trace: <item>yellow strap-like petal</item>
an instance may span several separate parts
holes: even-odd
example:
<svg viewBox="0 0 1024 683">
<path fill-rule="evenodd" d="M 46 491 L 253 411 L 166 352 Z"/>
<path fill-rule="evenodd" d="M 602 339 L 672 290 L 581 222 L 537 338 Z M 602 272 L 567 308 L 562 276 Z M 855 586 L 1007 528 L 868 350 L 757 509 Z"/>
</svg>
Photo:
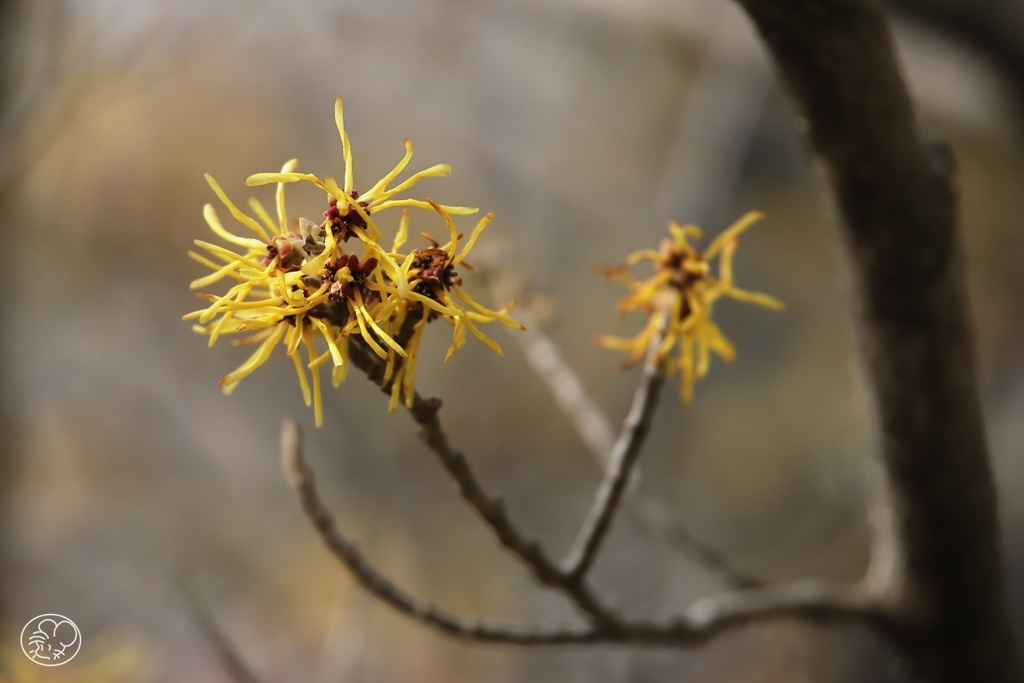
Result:
<svg viewBox="0 0 1024 683">
<path fill-rule="evenodd" d="M 285 234 L 289 232 L 288 225 L 288 219 L 285 198 L 285 182 L 278 182 L 275 196 L 278 216 L 279 226 L 278 230 L 279 234 Z M 281 173 L 284 174 L 292 173 L 298 166 L 298 159 L 291 159 L 282 166 Z"/>
<path fill-rule="evenodd" d="M 350 365 L 348 361 L 349 343 L 347 335 L 340 338 L 340 342 L 338 346 L 342 356 L 343 364 L 335 366 L 332 371 L 332 386 L 337 387 L 345 380 Z"/>
<path fill-rule="evenodd" d="M 723 295 L 737 300 L 751 303 L 774 310 L 782 310 L 786 307 L 781 301 L 767 294 L 751 292 L 731 287 L 722 290 Z"/>
<path fill-rule="evenodd" d="M 453 260 L 453 265 L 457 265 L 461 263 L 472 249 L 481 232 L 494 218 L 494 213 L 488 213 L 478 222 L 470 236 L 470 237 L 460 254 Z"/>
<path fill-rule="evenodd" d="M 212 231 L 227 242 L 253 250 L 266 249 L 266 243 L 255 239 L 236 236 L 225 229 L 222 225 L 213 206 L 208 203 L 204 205 L 203 216 Z"/>
<path fill-rule="evenodd" d="M 335 122 L 341 139 L 343 150 L 343 156 L 345 164 L 345 192 L 347 193 L 351 191 L 353 187 L 353 166 L 351 146 L 344 124 L 343 101 L 341 96 L 337 96 L 335 103 Z"/>
<path fill-rule="evenodd" d="M 431 205 L 426 201 L 415 199 L 407 198 L 404 199 L 381 201 L 372 205 L 373 210 L 378 212 L 388 208 L 397 207 L 414 207 L 428 210 L 432 209 Z M 475 207 L 452 206 L 447 205 L 439 205 L 451 215 L 467 215 L 479 212 L 479 208 Z"/>
<path fill-rule="evenodd" d="M 282 322 L 249 359 L 238 368 L 221 379 L 219 383 L 225 394 L 230 394 L 240 381 L 250 374 L 267 360 L 275 345 L 279 342 L 289 326 Z"/>
<path fill-rule="evenodd" d="M 257 333 L 241 339 L 235 339 L 231 341 L 232 345 L 237 347 L 240 346 L 249 345 L 263 341 L 272 334 L 273 330 L 272 328 L 268 328 Z M 228 333 L 232 330 L 224 330 L 223 333 Z M 233 331 L 241 331 L 237 329 Z"/>
<path fill-rule="evenodd" d="M 383 359 L 387 359 L 387 352 L 377 342 L 370 333 L 365 323 L 364 316 L 364 309 L 360 304 L 354 307 L 356 321 L 361 335 L 361 336 L 376 354 Z"/>
<path fill-rule="evenodd" d="M 388 413 L 394 413 L 398 405 L 404 382 L 403 382 L 406 369 L 403 365 L 399 370 L 392 383 L 388 408 Z"/>
<path fill-rule="evenodd" d="M 450 236 L 450 241 L 445 247 L 448 253 L 449 260 L 453 259 L 457 249 L 459 238 L 459 233 L 450 215 L 439 205 L 428 198 L 427 200 L 432 207 L 442 216 L 449 230 Z"/>
<path fill-rule="evenodd" d="M 248 201 L 250 208 L 263 223 L 270 233 L 277 233 L 278 228 L 260 201 L 254 197 L 250 197 Z"/>
<path fill-rule="evenodd" d="M 386 191 L 387 187 L 407 165 L 412 157 L 414 148 L 413 144 L 409 139 L 404 140 L 405 154 L 402 160 L 386 175 L 369 190 L 361 195 L 362 200 L 370 202 L 372 206 L 379 193 Z"/>
<path fill-rule="evenodd" d="M 398 230 L 394 239 L 392 252 L 397 252 L 399 248 L 405 244 L 408 238 L 408 228 L 411 212 L 407 209 L 402 212 Z"/>
<path fill-rule="evenodd" d="M 200 323 L 205 324 L 214 318 L 227 302 L 231 301 L 241 290 L 247 292 L 251 286 L 247 283 L 242 283 L 233 287 L 221 297 L 214 297 L 210 300 L 214 302 L 200 315 L 198 319 Z M 200 298 L 205 298 L 212 297 L 212 295 L 205 295 L 199 293 Z"/>
<path fill-rule="evenodd" d="M 289 323 L 290 328 L 285 338 L 286 352 L 289 355 L 293 355 L 301 342 L 300 320 L 296 320 L 295 324 Z"/>
<path fill-rule="evenodd" d="M 527 329 L 518 322 L 502 312 L 488 309 L 480 305 L 467 295 L 461 288 L 457 286 L 453 288 L 455 293 L 458 297 L 475 311 L 483 316 L 491 318 L 500 322 L 507 327 L 522 330 Z"/>
<path fill-rule="evenodd" d="M 467 317 L 463 317 L 462 319 L 465 325 L 474 336 L 494 351 L 494 352 L 503 357 L 503 353 L 499 345 L 495 341 L 485 334 L 481 332 L 471 320 Z"/>
<path fill-rule="evenodd" d="M 236 260 L 240 260 L 248 266 L 256 270 L 262 270 L 263 266 L 253 259 L 258 256 L 261 258 L 263 256 L 254 251 L 250 251 L 248 255 L 241 255 L 220 246 L 198 239 L 194 239 L 193 244 L 209 252 L 227 263 L 230 263 Z"/>
<path fill-rule="evenodd" d="M 430 177 L 445 177 L 451 173 L 451 167 L 447 164 L 438 164 L 414 174 L 400 184 L 389 190 L 382 192 L 379 196 L 379 200 L 385 200 L 397 194 L 409 189 L 422 179 Z"/>
<path fill-rule="evenodd" d="M 636 346 L 636 342 L 635 338 L 625 338 L 608 335 L 600 335 L 596 337 L 596 343 L 603 347 L 623 351 L 631 351 Z"/>
<path fill-rule="evenodd" d="M 215 272 L 201 278 L 192 281 L 189 286 L 191 290 L 205 287 L 218 281 L 224 277 L 233 275 L 238 279 L 243 279 L 234 272 L 242 262 L 236 261 L 218 268 Z M 207 260 L 206 264 L 213 265 L 216 269 L 216 266 Z M 195 260 L 199 261 L 198 255 L 195 255 Z M 190 251 L 189 256 L 195 253 Z"/>
<path fill-rule="evenodd" d="M 298 378 L 304 402 L 307 407 L 312 404 L 312 398 L 308 382 L 302 362 L 296 349 L 288 354 L 292 361 Z M 301 336 L 297 335 L 300 340 Z"/>
<path fill-rule="evenodd" d="M 419 322 L 414 326 L 414 331 L 407 347 L 408 358 L 403 368 L 404 372 L 402 380 L 402 392 L 405 397 L 405 401 L 407 408 L 412 406 L 415 394 L 414 381 L 417 364 L 419 347 L 423 334 L 423 330 L 428 320 L 428 316 L 423 316 Z"/>
<path fill-rule="evenodd" d="M 713 257 L 724 244 L 734 239 L 754 223 L 764 217 L 765 213 L 762 211 L 757 210 L 749 212 L 743 216 L 732 225 L 717 236 L 704 252 L 705 257 L 709 259 Z"/>
<path fill-rule="evenodd" d="M 680 226 L 676 221 L 669 221 L 669 231 L 673 236 L 677 246 L 687 249 L 693 249 L 688 240 L 689 236 L 699 240 L 703 233 L 697 226 L 693 225 Z"/>
<path fill-rule="evenodd" d="M 384 342 L 402 357 L 406 356 L 405 350 L 393 339 L 381 329 L 367 310 L 360 292 L 357 289 L 355 293 L 356 303 L 356 309 L 357 313 L 361 312 L 364 320 Z"/>
<path fill-rule="evenodd" d="M 663 256 L 659 251 L 647 249 L 638 251 L 631 254 L 625 259 L 621 266 L 609 270 L 609 276 L 613 271 L 617 271 L 621 268 L 622 269 L 631 267 L 642 261 L 647 260 L 655 262 L 660 262 L 664 260 Z"/>
<path fill-rule="evenodd" d="M 189 250 L 187 253 L 191 259 L 215 271 L 219 270 L 221 266 L 194 251 Z M 243 280 L 244 278 L 236 272 L 230 271 L 226 275 L 237 280 Z M 227 264 L 233 268 L 240 261 L 234 261 Z"/>
<path fill-rule="evenodd" d="M 462 315 L 462 312 L 456 308 L 448 307 L 436 301 L 417 292 L 410 290 L 405 298 L 412 301 L 416 301 L 446 316 L 457 317 Z M 376 288 L 382 289 L 387 292 L 392 293 L 398 293 L 393 287 L 378 285 Z"/>
<path fill-rule="evenodd" d="M 246 178 L 246 185 L 251 186 L 259 186 L 267 184 L 276 183 L 283 184 L 302 181 L 312 182 L 323 189 L 323 183 L 316 175 L 287 171 L 276 173 L 266 172 L 253 174 Z"/>
<path fill-rule="evenodd" d="M 310 318 L 311 322 L 320 330 L 326 341 L 332 358 L 336 366 L 343 365 L 345 361 L 331 331 L 324 322 L 316 318 Z"/>
<path fill-rule="evenodd" d="M 259 223 L 239 210 L 229 198 L 212 176 L 207 173 L 205 177 L 211 187 L 217 195 L 229 210 L 236 220 L 252 230 L 259 237 L 266 242 L 270 242 L 270 237 Z"/>
<path fill-rule="evenodd" d="M 286 281 L 284 273 L 279 270 L 276 274 L 279 294 L 289 306 L 296 307 L 302 307 L 308 302 L 303 293 L 292 291 L 291 287 Z"/>
<path fill-rule="evenodd" d="M 316 427 L 321 427 L 323 423 L 322 401 L 319 372 L 319 366 L 311 367 L 313 395 L 313 402 L 315 423 Z M 313 361 L 316 355 L 315 345 L 313 339 L 310 327 L 304 326 L 302 332 L 303 339 L 310 362 L 310 366 L 313 366 Z M 298 352 L 294 355 L 298 358 Z"/>
<path fill-rule="evenodd" d="M 444 359 L 446 363 L 457 349 L 464 345 L 465 341 L 465 331 L 466 327 L 463 321 L 463 318 L 454 318 L 454 324 L 453 339 Z"/>
</svg>

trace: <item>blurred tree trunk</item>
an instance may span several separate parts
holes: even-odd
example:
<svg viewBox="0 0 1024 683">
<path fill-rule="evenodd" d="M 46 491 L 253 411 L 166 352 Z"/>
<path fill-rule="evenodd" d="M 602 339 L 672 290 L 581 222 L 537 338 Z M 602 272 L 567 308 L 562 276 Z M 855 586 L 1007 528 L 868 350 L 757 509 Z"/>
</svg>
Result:
<svg viewBox="0 0 1024 683">
<path fill-rule="evenodd" d="M 851 266 L 861 348 L 874 399 L 880 450 L 892 499 L 893 552 L 887 565 L 871 568 L 875 578 L 883 579 L 897 618 L 894 634 L 915 680 L 931 683 L 1020 683 L 1024 677 L 1006 604 L 994 486 L 974 372 L 972 323 L 966 300 L 963 256 L 957 229 L 957 205 L 952 157 L 947 148 L 924 140 L 896 63 L 883 9 L 878 0 L 740 0 L 760 31 L 807 127 L 807 133 L 831 186 Z"/>
</svg>

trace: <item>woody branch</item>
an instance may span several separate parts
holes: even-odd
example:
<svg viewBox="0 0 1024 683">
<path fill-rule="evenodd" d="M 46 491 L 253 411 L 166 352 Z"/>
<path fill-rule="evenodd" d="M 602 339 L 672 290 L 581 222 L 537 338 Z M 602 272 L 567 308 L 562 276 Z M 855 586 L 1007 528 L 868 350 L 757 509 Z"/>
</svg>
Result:
<svg viewBox="0 0 1024 683">
<path fill-rule="evenodd" d="M 331 514 L 318 495 L 313 474 L 304 460 L 297 424 L 288 421 L 282 430 L 282 462 L 286 476 L 298 492 L 303 509 L 328 548 L 365 589 L 400 613 L 449 635 L 467 640 L 528 646 L 602 643 L 613 642 L 652 646 L 679 647 L 699 645 L 730 629 L 751 623 L 782 618 L 800 618 L 816 621 L 839 622 L 866 622 L 883 630 L 888 629 L 888 618 L 869 592 L 861 586 L 842 586 L 814 580 L 728 592 L 697 601 L 679 617 L 662 622 L 628 620 L 613 614 L 582 627 L 510 624 L 469 618 L 455 614 L 409 594 L 395 584 L 365 558 L 354 543 L 338 530 Z"/>
<path fill-rule="evenodd" d="M 732 628 L 755 622 L 781 618 L 799 618 L 817 621 L 866 623 L 883 631 L 890 631 L 890 620 L 882 601 L 869 584 L 838 585 L 816 580 L 802 580 L 784 584 L 735 590 L 700 600 L 676 618 L 661 622 L 628 620 L 611 610 L 590 588 L 576 561 L 562 569 L 539 544 L 519 530 L 499 499 L 486 493 L 463 455 L 453 449 L 439 422 L 440 400 L 416 397 L 408 411 L 421 428 L 421 437 L 440 460 L 470 507 L 478 514 L 506 550 L 526 564 L 539 584 L 567 596 L 589 620 L 588 626 L 555 628 L 544 625 L 512 625 L 496 624 L 461 617 L 405 593 L 362 556 L 355 544 L 339 531 L 316 489 L 313 476 L 303 457 L 296 424 L 286 422 L 282 435 L 282 461 L 287 478 L 297 490 L 304 510 L 329 550 L 345 565 L 359 583 L 379 599 L 412 618 L 448 634 L 470 640 L 527 645 L 612 642 L 674 647 L 699 645 Z M 649 425 L 662 374 L 655 364 L 647 363 L 621 438 L 623 453 L 637 450 Z M 594 527 L 610 524 L 617 508 L 608 489 L 623 489 L 634 457 L 622 457 L 610 468 L 581 536 L 585 539 L 597 538 Z M 385 364 L 359 341 L 352 341 L 350 361 L 380 387 Z M 598 543 L 588 540 L 589 554 L 596 555 Z"/>
<path fill-rule="evenodd" d="M 586 391 L 580 378 L 563 358 L 553 341 L 542 332 L 540 323 L 531 312 L 531 291 L 515 274 L 488 260 L 483 268 L 477 263 L 478 270 L 487 280 L 495 299 L 499 301 L 518 300 L 521 304 L 516 315 L 526 328 L 509 336 L 520 344 L 529 365 L 548 388 L 557 405 L 570 419 L 594 460 L 605 472 L 606 479 L 613 475 L 609 471 L 617 467 L 616 447 L 621 445 L 621 439 L 616 439 L 610 422 Z M 720 551 L 699 538 L 677 519 L 666 502 L 645 484 L 638 464 L 634 462 L 630 469 L 631 475 L 623 493 L 630 505 L 626 510 L 661 537 L 683 556 L 710 571 L 733 588 L 750 588 L 766 584 L 761 578 L 737 567 Z"/>
</svg>

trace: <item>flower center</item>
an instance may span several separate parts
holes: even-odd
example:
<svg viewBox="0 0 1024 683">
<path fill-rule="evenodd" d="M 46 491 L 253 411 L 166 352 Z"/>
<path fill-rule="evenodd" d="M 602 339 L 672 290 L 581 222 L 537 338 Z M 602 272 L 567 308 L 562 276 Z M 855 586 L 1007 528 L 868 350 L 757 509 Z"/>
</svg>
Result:
<svg viewBox="0 0 1024 683">
<path fill-rule="evenodd" d="M 347 242 L 351 237 L 357 236 L 355 229 L 366 229 L 367 225 L 366 221 L 356 208 L 347 202 L 344 208 L 340 208 L 336 198 L 330 197 L 328 210 L 323 213 L 326 219 L 323 225 L 325 228 L 329 226 L 334 236 L 341 241 Z M 359 201 L 358 204 L 368 215 L 370 211 L 368 202 Z M 348 195 L 354 200 L 358 200 L 359 194 L 356 190 L 351 190 Z"/>
</svg>

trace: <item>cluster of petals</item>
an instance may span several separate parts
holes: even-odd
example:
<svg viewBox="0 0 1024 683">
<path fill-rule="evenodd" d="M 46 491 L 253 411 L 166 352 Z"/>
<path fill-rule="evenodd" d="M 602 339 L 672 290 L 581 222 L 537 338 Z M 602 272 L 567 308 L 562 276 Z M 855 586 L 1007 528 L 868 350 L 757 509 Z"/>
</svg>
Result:
<svg viewBox="0 0 1024 683">
<path fill-rule="evenodd" d="M 256 198 L 248 200 L 252 216 L 239 209 L 209 174 L 206 180 L 234 219 L 250 233 L 241 236 L 225 228 L 211 203 L 203 207 L 206 224 L 227 246 L 200 240 L 194 242 L 204 253 L 190 251 L 189 256 L 213 272 L 190 283 L 193 289 L 202 289 L 228 279 L 233 285 L 223 294 L 198 293 L 210 305 L 183 316 L 213 345 L 222 335 L 235 335 L 232 344 L 257 346 L 247 361 L 219 381 L 225 393 L 230 393 L 240 381 L 264 364 L 280 344 L 293 361 L 306 404 L 313 406 L 317 427 L 323 422 L 319 368 L 331 364 L 334 387 L 343 382 L 349 366 L 349 341 L 357 338 L 387 363 L 383 383 L 391 388 L 390 411 L 402 400 L 412 405 L 418 349 L 427 323 L 440 318 L 453 325 L 453 337 L 446 359 L 472 334 L 500 354 L 499 345 L 477 327 L 491 322 L 522 329 L 504 310 L 494 311 L 481 306 L 464 291 L 456 267 L 472 268 L 463 261 L 494 214 L 484 215 L 464 242 L 452 216 L 476 213 L 476 209 L 399 196 L 424 178 L 448 176 L 451 167 L 441 164 L 425 169 L 392 186 L 412 158 L 413 145 L 406 139 L 404 159 L 365 193 L 354 190 L 351 146 L 344 126 L 342 100 L 338 97 L 334 111 L 345 163 L 344 184 L 298 171 L 298 160 L 288 161 L 278 173 L 258 173 L 247 178 L 247 186 L 276 184 L 276 221 Z M 322 222 L 287 217 L 285 185 L 298 182 L 310 183 L 326 194 L 327 206 Z M 443 218 L 450 240 L 443 246 L 427 235 L 430 247 L 401 252 L 409 237 L 410 208 L 424 209 Z M 403 209 L 390 249 L 382 247 L 382 233 L 374 216 L 395 206 Z"/>
<path fill-rule="evenodd" d="M 658 250 L 644 250 L 633 253 L 622 263 L 604 270 L 609 279 L 622 280 L 629 288 L 629 293 L 620 301 L 618 309 L 621 316 L 636 308 L 648 315 L 647 323 L 637 335 L 631 338 L 604 336 L 598 338 L 600 345 L 627 352 L 626 366 L 640 362 L 658 335 L 662 338 L 654 354 L 654 361 L 660 364 L 669 375 L 679 374 L 679 387 L 684 405 L 691 404 L 695 382 L 706 376 L 713 352 L 726 361 L 734 360 L 736 349 L 712 320 L 714 304 L 722 296 L 777 310 L 784 306 L 770 295 L 743 290 L 733 286 L 733 258 L 739 235 L 764 215 L 760 211 L 751 211 L 721 233 L 702 251 L 690 244 L 690 238 L 701 239 L 702 231 L 695 226 L 681 226 L 673 222 L 668 225 L 671 237 L 663 240 Z M 644 261 L 653 263 L 655 273 L 646 280 L 638 280 L 629 273 L 630 268 Z M 717 276 L 711 275 L 711 262 L 717 259 Z"/>
</svg>

